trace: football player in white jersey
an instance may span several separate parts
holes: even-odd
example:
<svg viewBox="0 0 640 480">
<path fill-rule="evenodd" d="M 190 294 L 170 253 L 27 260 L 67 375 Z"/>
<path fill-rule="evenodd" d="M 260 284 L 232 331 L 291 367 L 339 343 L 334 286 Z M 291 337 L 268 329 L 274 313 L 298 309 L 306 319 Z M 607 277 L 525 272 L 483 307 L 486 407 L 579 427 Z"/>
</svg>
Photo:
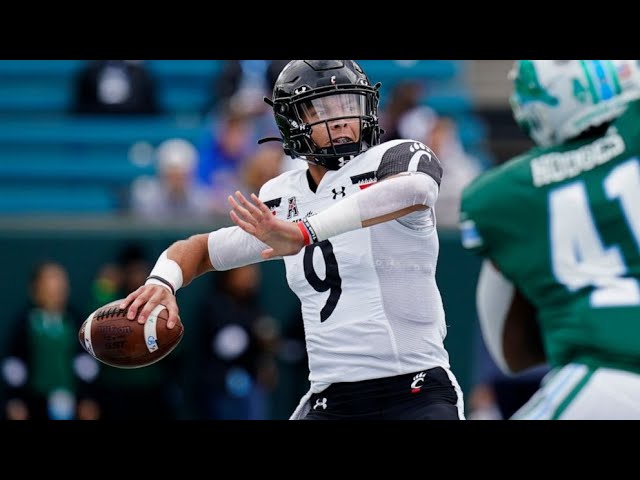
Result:
<svg viewBox="0 0 640 480">
<path fill-rule="evenodd" d="M 435 211 L 442 171 L 440 162 L 427 146 L 412 140 L 397 140 L 381 143 L 377 112 L 380 84 L 372 85 L 360 66 L 352 60 L 292 60 L 282 71 L 275 84 L 272 100 L 264 99 L 272 106 L 281 137 L 269 140 L 282 140 L 285 153 L 308 163 L 308 168 L 290 170 L 269 181 L 248 200 L 239 191 L 229 198 L 234 226 L 194 236 L 171 245 L 161 255 L 145 284 L 127 296 L 120 308 L 128 308 L 128 318 L 143 323 L 158 304 L 167 306 L 171 327 L 179 316 L 175 292 L 203 273 L 214 270 L 225 270 L 262 261 L 279 259 L 285 262 L 287 282 L 301 301 L 309 363 L 311 388 L 290 418 L 299 419 L 464 419 L 463 397 L 443 343 L 446 333 L 445 315 L 435 276 L 439 248 Z"/>
</svg>

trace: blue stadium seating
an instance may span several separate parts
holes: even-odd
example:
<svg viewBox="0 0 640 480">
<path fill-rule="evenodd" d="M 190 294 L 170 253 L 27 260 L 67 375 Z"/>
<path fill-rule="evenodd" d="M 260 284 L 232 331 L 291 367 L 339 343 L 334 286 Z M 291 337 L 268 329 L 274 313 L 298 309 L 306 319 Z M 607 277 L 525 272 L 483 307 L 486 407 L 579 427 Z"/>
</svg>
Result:
<svg viewBox="0 0 640 480">
<path fill-rule="evenodd" d="M 419 78 L 433 80 L 450 80 L 455 78 L 459 71 L 459 65 L 458 61 L 446 60 L 358 60 L 358 62 L 366 72 L 371 82 L 376 83 L 380 81 L 383 85 L 387 82 L 394 83 L 400 80 L 411 78 Z"/>
<path fill-rule="evenodd" d="M 20 78 L 39 79 L 43 80 L 58 77 L 68 78 L 83 64 L 84 60 L 0 60 L 0 78 L 5 78 L 9 77 Z"/>
<path fill-rule="evenodd" d="M 49 182 L 54 178 L 58 184 L 74 183 L 80 181 L 87 185 L 90 184 L 99 185 L 111 182 L 118 183 L 125 183 L 140 175 L 147 174 L 153 174 L 153 168 L 149 166 L 138 166 L 130 162 L 121 162 L 110 164 L 100 161 L 85 162 L 80 159 L 72 159 L 70 154 L 60 158 L 51 158 L 26 161 L 19 159 L 15 161 L 0 161 L 0 185 L 12 184 L 16 181 L 28 180 L 34 183 L 39 182 Z"/>
<path fill-rule="evenodd" d="M 94 185 L 88 186 L 80 184 L 64 185 L 38 184 L 25 179 L 20 183 L 9 185 L 3 185 L 0 189 L 0 211 L 4 215 L 47 214 L 86 214 L 111 213 L 117 211 L 120 203 L 115 191 Z"/>
<path fill-rule="evenodd" d="M 167 138 L 180 137 L 197 143 L 207 126 L 202 115 L 213 94 L 212 86 L 223 65 L 223 60 L 147 60 L 148 66 L 158 82 L 159 100 L 164 113 L 157 117 L 126 118 L 92 117 L 75 117 L 67 113 L 71 98 L 73 77 L 84 60 L 0 60 L 0 214 L 73 213 L 113 213 L 122 208 L 123 198 L 131 182 L 140 175 L 154 173 L 151 163 L 131 162 L 130 155 L 132 146 L 140 143 L 154 147 Z M 471 97 L 459 81 L 463 71 L 461 61 L 439 60 L 359 60 L 372 81 L 383 83 L 383 94 L 399 81 L 414 78 L 426 82 L 428 86 L 425 102 L 441 113 L 452 116 L 458 121 L 465 144 L 474 148 L 481 143 L 486 134 L 485 128 L 471 113 Z"/>
<path fill-rule="evenodd" d="M 116 143 L 129 145 L 138 141 L 147 141 L 151 143 L 156 143 L 173 136 L 178 136 L 192 140 L 201 134 L 203 126 L 199 123 L 190 123 L 184 124 L 174 116 L 146 117 L 113 117 L 103 116 L 89 117 L 61 116 L 56 118 L 45 120 L 38 119 L 32 120 L 22 118 L 10 121 L 4 121 L 0 129 L 0 143 L 22 143 L 77 144 L 111 144 Z"/>
</svg>

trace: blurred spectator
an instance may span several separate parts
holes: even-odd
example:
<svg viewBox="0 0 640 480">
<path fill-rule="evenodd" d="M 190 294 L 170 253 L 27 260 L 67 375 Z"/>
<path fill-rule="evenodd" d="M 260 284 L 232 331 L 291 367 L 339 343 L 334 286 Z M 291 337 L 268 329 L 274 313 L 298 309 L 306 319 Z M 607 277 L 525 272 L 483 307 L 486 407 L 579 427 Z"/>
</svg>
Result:
<svg viewBox="0 0 640 480">
<path fill-rule="evenodd" d="M 289 60 L 226 60 L 222 72 L 215 79 L 213 87 L 214 97 L 207 107 L 207 113 L 213 110 L 222 110 L 221 105 L 228 102 L 233 109 L 248 111 L 258 115 L 268 109 L 263 100 L 264 95 L 270 97 L 276 80 L 283 67 L 287 64 Z"/>
<path fill-rule="evenodd" d="M 459 208 L 462 189 L 470 183 L 483 169 L 482 161 L 465 151 L 457 129 L 457 125 L 452 119 L 440 116 L 431 108 L 423 105 L 414 108 L 404 113 L 398 122 L 397 128 L 402 138 L 408 138 L 419 141 L 430 147 L 441 161 L 444 170 L 436 211 L 438 223 L 441 227 L 458 228 L 459 216 Z"/>
<path fill-rule="evenodd" d="M 197 329 L 195 353 L 198 361 L 195 395 L 199 416 L 208 419 L 269 419 L 269 396 L 278 382 L 276 355 L 279 343 L 279 332 L 275 320 L 263 312 L 258 303 L 258 293 L 261 279 L 259 265 L 250 265 L 214 274 L 213 294 L 202 307 Z"/>
<path fill-rule="evenodd" d="M 78 341 L 77 334 L 83 319 L 68 305 L 69 289 L 68 275 L 63 266 L 55 262 L 45 262 L 36 266 L 32 273 L 29 290 L 30 302 L 20 315 L 11 332 L 8 355 L 2 362 L 2 376 L 6 387 L 7 399 L 4 412 L 8 420 L 66 420 L 79 419 L 86 420 L 99 419 L 101 412 L 92 387 L 100 368 L 98 362 L 85 352 Z"/>
<path fill-rule="evenodd" d="M 271 108 L 262 100 L 265 96 L 271 98 L 274 84 L 283 67 L 289 62 L 285 60 L 229 60 L 215 81 L 212 101 L 206 108 L 211 120 L 211 128 L 198 146 L 199 159 L 198 172 L 199 181 L 209 187 L 215 212 L 226 215 L 228 211 L 227 195 L 231 191 L 242 188 L 247 179 L 243 170 L 253 161 L 250 157 L 258 150 L 257 143 L 260 138 L 279 136 Z M 281 170 L 288 168 L 286 159 L 280 166 Z M 249 175 L 250 177 L 258 172 L 254 169 Z M 280 149 L 282 158 L 285 153 Z"/>
<path fill-rule="evenodd" d="M 180 345 L 178 348 L 161 361 L 143 368 L 135 369 L 120 369 L 104 365 L 96 382 L 96 386 L 103 410 L 102 418 L 106 420 L 163 420 L 178 418 L 182 400 L 179 370 L 182 366 Z M 116 261 L 103 266 L 94 281 L 93 290 L 93 301 L 89 309 L 90 313 L 105 304 L 122 298 L 142 284 L 149 274 L 151 268 L 144 249 L 141 245 L 133 243 L 124 246 L 118 254 Z"/>
<path fill-rule="evenodd" d="M 90 60 L 76 74 L 73 86 L 71 112 L 78 114 L 121 114 L 130 115 L 135 114 L 148 115 L 160 113 L 157 99 L 156 86 L 154 79 L 146 67 L 144 60 Z"/>
<path fill-rule="evenodd" d="M 194 146 L 186 140 L 175 138 L 164 141 L 156 150 L 157 168 L 157 178 L 142 177 L 137 179 L 132 183 L 130 206 L 132 214 L 152 220 L 165 221 L 169 218 L 174 218 L 205 216 L 210 213 L 210 201 L 208 191 L 198 183 L 194 173 L 198 162 L 198 154 Z"/>
<path fill-rule="evenodd" d="M 236 110 L 228 105 L 217 116 L 212 118 L 210 129 L 198 145 L 198 154 L 199 162 L 197 172 L 198 181 L 205 185 L 209 190 L 210 200 L 213 210 L 226 215 L 228 211 L 227 195 L 239 188 L 242 182 L 242 170 L 244 166 L 244 161 L 257 150 L 257 143 L 255 117 L 242 110 Z"/>
<path fill-rule="evenodd" d="M 285 156 L 281 145 L 264 145 L 258 149 L 255 153 L 246 160 L 242 173 L 242 182 L 243 186 L 240 190 L 244 193 L 249 194 L 253 193 L 257 194 L 264 183 L 280 174 L 283 170 L 284 157 Z"/>
<path fill-rule="evenodd" d="M 425 88 L 422 82 L 414 80 L 400 81 L 392 87 L 387 101 L 381 109 L 380 116 L 380 125 L 384 132 L 382 136 L 382 141 L 387 141 L 402 138 L 402 134 L 399 131 L 399 123 L 405 113 L 417 107 L 425 92 Z"/>
</svg>

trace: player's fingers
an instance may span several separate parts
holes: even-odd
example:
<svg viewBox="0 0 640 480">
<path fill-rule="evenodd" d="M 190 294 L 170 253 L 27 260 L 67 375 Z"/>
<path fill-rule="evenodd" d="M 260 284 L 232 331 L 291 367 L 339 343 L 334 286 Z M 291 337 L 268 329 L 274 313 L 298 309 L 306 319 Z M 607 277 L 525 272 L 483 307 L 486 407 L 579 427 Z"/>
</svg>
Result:
<svg viewBox="0 0 640 480">
<path fill-rule="evenodd" d="M 240 191 L 236 191 L 235 193 L 238 200 L 243 207 L 248 211 L 249 211 L 254 218 L 260 218 L 264 212 L 263 212 L 257 207 L 251 203 L 244 197 Z"/>
<path fill-rule="evenodd" d="M 246 221 L 253 224 L 257 223 L 260 219 L 261 215 L 260 211 L 247 200 L 241 192 L 236 192 L 237 202 L 236 201 L 237 208 L 235 208 L 236 213 Z"/>
<path fill-rule="evenodd" d="M 132 292 L 126 297 L 122 300 L 119 306 L 120 309 L 122 310 L 126 309 L 129 304 L 140 294 L 143 289 L 143 286 L 139 287 L 139 288 Z"/>
<path fill-rule="evenodd" d="M 165 305 L 173 300 L 169 296 L 174 297 L 168 290 L 161 286 L 160 289 L 156 289 L 154 294 L 150 296 L 150 297 L 140 311 L 138 318 L 138 323 L 143 324 L 147 319 L 150 314 L 156 306 L 160 304 Z"/>
<path fill-rule="evenodd" d="M 133 293 L 138 293 L 128 307 L 127 316 L 128 320 L 134 320 L 138 313 L 138 309 L 145 304 L 148 300 L 151 294 L 152 289 L 147 286 L 142 286 Z"/>
<path fill-rule="evenodd" d="M 165 305 L 168 311 L 167 329 L 173 329 L 180 318 L 179 315 L 179 310 L 175 302 L 169 302 L 168 301 L 169 305 Z"/>
<path fill-rule="evenodd" d="M 234 211 L 230 211 L 230 216 L 234 223 L 240 227 L 241 229 L 250 234 L 255 234 L 256 230 L 254 226 L 240 219 Z"/>
<path fill-rule="evenodd" d="M 269 208 L 266 204 L 259 199 L 256 195 L 252 193 L 251 197 L 253 201 L 264 215 L 271 215 L 271 212 Z"/>
<path fill-rule="evenodd" d="M 254 225 L 258 224 L 257 223 L 257 219 L 247 210 L 241 205 L 234 200 L 233 197 L 229 196 L 229 201 L 233 208 L 233 210 L 237 216 L 247 223 Z"/>
</svg>

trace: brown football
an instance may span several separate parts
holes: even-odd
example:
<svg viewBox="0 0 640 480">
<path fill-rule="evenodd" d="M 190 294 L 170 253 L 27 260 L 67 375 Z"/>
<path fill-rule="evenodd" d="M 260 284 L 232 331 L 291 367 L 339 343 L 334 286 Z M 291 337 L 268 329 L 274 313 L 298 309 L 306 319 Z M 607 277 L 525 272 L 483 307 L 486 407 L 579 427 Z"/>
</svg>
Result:
<svg viewBox="0 0 640 480">
<path fill-rule="evenodd" d="M 184 334 L 184 328 L 180 319 L 172 329 L 168 329 L 166 325 L 168 314 L 166 308 L 162 305 L 157 306 L 144 324 L 140 324 L 135 320 L 126 319 L 126 310 L 121 310 L 118 305 L 122 300 L 116 300 L 98 309 L 88 316 L 80 328 L 78 334 L 78 339 L 86 351 L 98 360 L 108 365 L 119 368 L 138 368 L 150 365 L 162 359 L 174 350 L 181 340 Z"/>
</svg>

